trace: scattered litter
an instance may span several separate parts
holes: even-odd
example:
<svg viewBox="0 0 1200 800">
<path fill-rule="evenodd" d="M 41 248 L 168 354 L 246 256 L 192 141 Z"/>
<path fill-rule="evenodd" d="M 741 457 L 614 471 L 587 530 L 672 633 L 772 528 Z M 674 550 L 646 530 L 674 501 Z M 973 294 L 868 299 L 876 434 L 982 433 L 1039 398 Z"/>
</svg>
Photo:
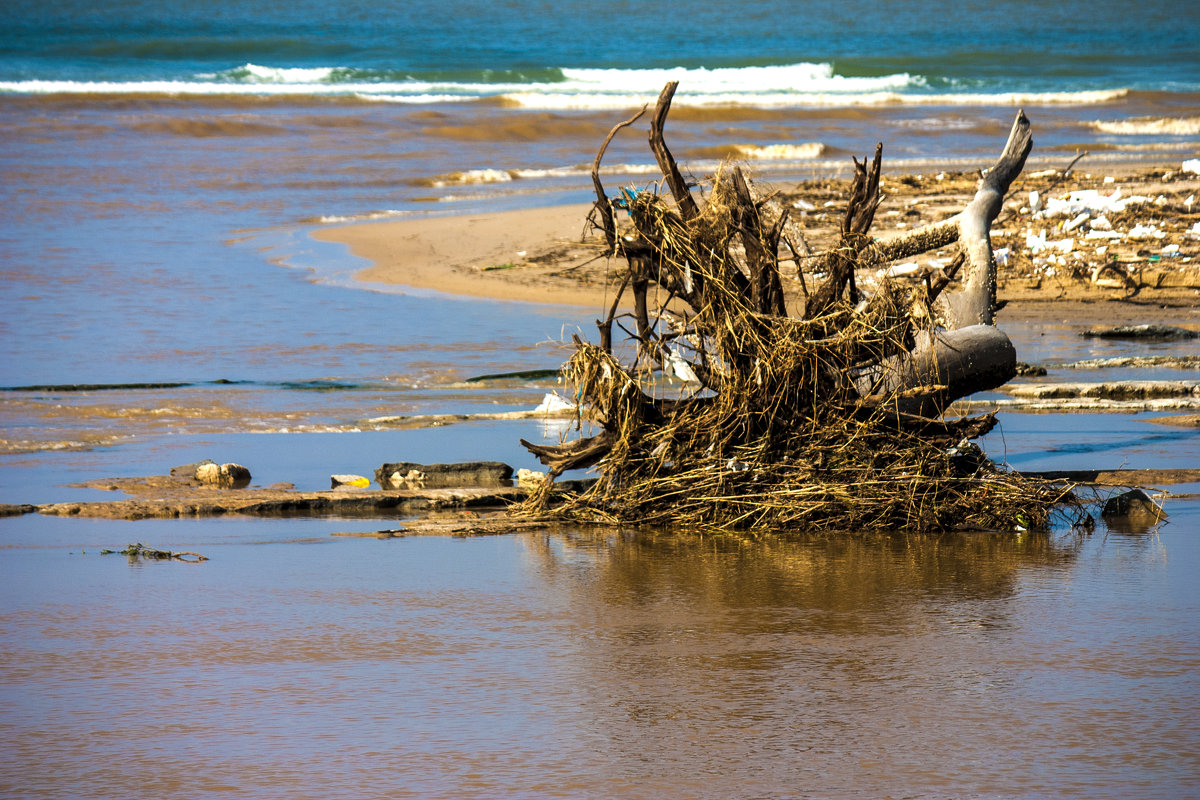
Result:
<svg viewBox="0 0 1200 800">
<path fill-rule="evenodd" d="M 878 273 L 879 277 L 896 278 L 909 277 L 919 272 L 921 268 L 916 262 L 908 262 L 906 263 L 893 265 L 885 270 L 882 270 Z"/>
<path fill-rule="evenodd" d="M 1160 230 L 1153 224 L 1143 224 L 1139 223 L 1129 230 L 1128 236 L 1130 239 L 1139 240 L 1161 239 L 1165 237 L 1165 233 Z"/>
<path fill-rule="evenodd" d="M 1191 159 L 1183 161 L 1182 165 L 1182 171 L 1196 174 L 1200 174 L 1200 159 Z"/>
<path fill-rule="evenodd" d="M 1124 197 L 1119 189 L 1110 194 L 1106 195 L 1097 190 L 1078 190 L 1070 192 L 1065 198 L 1048 198 L 1045 203 L 1045 209 L 1043 213 L 1044 217 L 1075 217 L 1082 213 L 1096 214 L 1119 213 L 1125 211 L 1129 206 L 1148 203 L 1152 198 L 1138 195 Z"/>
<path fill-rule="evenodd" d="M 547 472 L 531 470 L 524 468 L 520 468 L 517 473 L 517 484 L 519 488 L 528 491 L 532 491 L 541 487 L 546 481 L 548 476 Z"/>
<path fill-rule="evenodd" d="M 551 391 L 546 394 L 540 404 L 534 409 L 534 413 L 555 414 L 575 410 L 576 406 L 572 403 L 559 395 L 556 391 Z"/>
<path fill-rule="evenodd" d="M 664 370 L 679 380 L 686 383 L 701 383 L 691 366 L 682 356 L 677 349 L 671 349 L 667 355 L 666 363 L 664 363 Z"/>
<path fill-rule="evenodd" d="M 1068 222 L 1064 224 L 1062 229 L 1064 233 L 1070 232 L 1079 227 L 1090 218 L 1090 212 L 1084 210 Z"/>
<path fill-rule="evenodd" d="M 1165 512 L 1143 489 L 1135 488 L 1109 498 L 1100 514 L 1107 519 L 1115 517 L 1144 517 L 1151 523 L 1160 521 L 1168 516 Z"/>
<path fill-rule="evenodd" d="M 330 476 L 331 484 L 331 489 L 337 489 L 341 487 L 354 488 L 361 488 L 365 489 L 370 487 L 370 480 L 364 476 L 353 474 L 335 474 Z"/>
</svg>

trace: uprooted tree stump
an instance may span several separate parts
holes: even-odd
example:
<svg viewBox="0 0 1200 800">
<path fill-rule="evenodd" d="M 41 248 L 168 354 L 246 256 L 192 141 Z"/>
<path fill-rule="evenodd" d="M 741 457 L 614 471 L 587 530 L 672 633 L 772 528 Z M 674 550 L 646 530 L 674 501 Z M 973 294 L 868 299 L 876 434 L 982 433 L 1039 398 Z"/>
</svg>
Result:
<svg viewBox="0 0 1200 800">
<path fill-rule="evenodd" d="M 519 510 L 571 519 L 710 529 L 788 528 L 810 530 L 942 530 L 964 526 L 1011 529 L 1047 525 L 1054 507 L 1070 498 L 1064 490 L 995 467 L 971 441 L 994 426 L 994 415 L 948 420 L 942 414 L 953 400 L 1001 385 L 1016 375 L 1015 350 L 994 323 L 996 274 L 988 230 L 1032 146 L 1029 120 L 1018 112 L 1002 155 L 983 177 L 972 203 L 951 219 L 881 244 L 868 235 L 880 197 L 881 144 L 869 165 L 854 160 L 855 176 L 837 245 L 813 256 L 787 211 L 758 193 L 739 165 L 723 164 L 698 203 L 664 141 L 663 130 L 677 84 L 668 83 L 659 98 L 650 125 L 649 142 L 671 197 L 627 188 L 611 199 L 599 179 L 600 162 L 614 135 L 640 118 L 646 109 L 614 127 L 598 152 L 592 172 L 597 199 L 591 220 L 604 234 L 608 253 L 627 264 L 606 318 L 598 321 L 599 345 L 574 337 L 576 351 L 563 369 L 585 416 L 600 432 L 554 446 L 521 443 L 549 467 L 549 480 Z M 915 288 L 884 278 L 871 295 L 857 283 L 855 273 L 955 243 L 962 251 L 946 270 Z M 599 467 L 599 478 L 586 490 L 548 508 L 552 480 L 568 469 Z M 781 277 L 784 264 L 795 270 L 801 289 L 790 313 Z M 632 294 L 632 313 L 618 313 L 627 292 Z M 943 292 L 961 270 L 961 290 Z M 625 335 L 614 345 L 614 325 Z"/>
</svg>

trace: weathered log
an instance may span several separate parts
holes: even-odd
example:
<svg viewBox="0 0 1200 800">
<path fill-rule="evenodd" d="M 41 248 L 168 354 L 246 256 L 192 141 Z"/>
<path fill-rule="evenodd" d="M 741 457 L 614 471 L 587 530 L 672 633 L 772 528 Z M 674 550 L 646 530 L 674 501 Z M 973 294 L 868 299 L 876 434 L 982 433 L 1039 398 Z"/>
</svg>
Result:
<svg viewBox="0 0 1200 800">
<path fill-rule="evenodd" d="M 943 296 L 952 328 L 980 324 L 993 325 L 996 302 L 996 271 L 990 237 L 990 227 L 1002 208 L 1003 200 L 1012 182 L 1021 172 L 1032 145 L 1030 123 L 1023 111 L 1019 111 L 1015 119 L 1005 148 L 999 159 L 984 176 L 975 196 L 961 214 L 959 221 L 959 236 L 967 261 L 962 290 Z"/>
<path fill-rule="evenodd" d="M 1016 354 L 1012 343 L 1002 331 L 991 325 L 980 324 L 956 329 L 920 333 L 918 343 L 912 354 L 893 358 L 857 371 L 854 378 L 860 394 L 887 396 L 907 388 L 938 385 L 946 388 L 924 397 L 897 399 L 897 411 L 931 417 L 942 413 L 951 402 L 975 393 L 995 388 L 1008 382 L 1016 374 Z"/>
<path fill-rule="evenodd" d="M 781 235 L 788 218 L 786 209 L 770 230 L 764 231 L 758 205 L 741 168 L 736 166 L 733 171 L 733 184 L 738 203 L 735 209 L 736 222 L 741 234 L 750 278 L 751 306 L 760 314 L 786 316 L 784 296 L 778 265 L 778 248 Z"/>
<path fill-rule="evenodd" d="M 990 227 L 1000 212 L 1005 194 L 1022 169 L 1032 146 L 1032 136 L 1030 122 L 1022 110 L 1017 113 L 1004 149 L 996 163 L 984 174 L 974 198 L 963 211 L 948 219 L 876 245 L 873 249 L 871 264 L 881 264 L 914 256 L 959 242 L 966 257 L 967 265 L 961 290 L 941 295 L 942 308 L 948 327 L 955 328 L 978 324 L 993 324 L 996 307 L 996 271 L 990 237 Z"/>
</svg>

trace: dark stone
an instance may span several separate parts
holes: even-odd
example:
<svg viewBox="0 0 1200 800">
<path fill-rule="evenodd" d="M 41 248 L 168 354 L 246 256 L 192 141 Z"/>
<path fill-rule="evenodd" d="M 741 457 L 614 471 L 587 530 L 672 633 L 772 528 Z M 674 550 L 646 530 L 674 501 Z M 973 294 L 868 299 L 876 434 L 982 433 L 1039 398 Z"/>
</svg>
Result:
<svg viewBox="0 0 1200 800">
<path fill-rule="evenodd" d="M 1120 533 L 1145 533 L 1168 516 L 1161 507 L 1142 489 L 1134 488 L 1109 498 L 1104 505 L 1101 514 L 1108 524 L 1110 529 Z"/>
<path fill-rule="evenodd" d="M 30 504 L 0 504 L 0 517 L 20 516 L 27 514 L 37 512 L 37 506 Z"/>
<path fill-rule="evenodd" d="M 450 464 L 420 464 L 412 462 L 400 462 L 386 463 L 374 472 L 376 481 L 383 489 L 414 488 L 511 487 L 513 468 L 505 463 L 490 461 L 481 461 Z"/>
</svg>

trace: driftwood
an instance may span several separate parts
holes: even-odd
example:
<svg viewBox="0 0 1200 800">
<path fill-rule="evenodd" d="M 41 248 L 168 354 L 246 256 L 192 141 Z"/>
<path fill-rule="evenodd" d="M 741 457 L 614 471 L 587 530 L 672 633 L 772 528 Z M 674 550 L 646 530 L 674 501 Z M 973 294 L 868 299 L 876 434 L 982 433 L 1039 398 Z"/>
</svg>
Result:
<svg viewBox="0 0 1200 800">
<path fill-rule="evenodd" d="M 605 320 L 598 320 L 599 346 L 575 339 L 576 353 L 563 369 L 587 415 L 601 429 L 596 435 L 551 446 L 522 443 L 550 468 L 550 480 L 567 470 L 598 466 L 602 478 L 564 512 L 578 516 L 728 527 L 775 524 L 944 527 L 953 521 L 995 524 L 1038 507 L 1042 522 L 1062 495 L 989 471 L 987 492 L 972 482 L 990 461 L 948 454 L 995 424 L 992 417 L 945 422 L 939 416 L 954 399 L 1004 384 L 1016 374 L 1015 351 L 1006 336 L 992 325 L 996 308 L 995 271 L 988 231 L 1032 147 L 1029 120 L 1019 112 L 1000 158 L 983 176 L 974 199 L 954 218 L 882 244 L 869 235 L 881 195 L 882 144 L 869 164 L 855 159 L 855 175 L 837 246 L 813 256 L 788 213 L 759 196 L 741 166 L 723 165 L 699 204 L 665 141 L 664 128 L 677 84 L 669 82 L 660 95 L 650 123 L 649 142 L 671 200 L 652 190 L 622 189 L 619 198 L 609 198 L 599 178 L 599 162 L 613 137 L 643 112 L 613 127 L 593 165 L 597 220 L 611 252 L 628 264 Z M 956 242 L 962 253 L 944 272 L 916 289 L 884 279 L 871 294 L 861 288 L 855 273 Z M 803 295 L 789 316 L 780 265 L 795 263 Z M 634 350 L 626 363 L 613 339 L 614 325 L 625 332 Z M 625 292 L 632 293 L 632 314 L 618 314 Z M 526 505 L 540 513 L 548 492 Z M 947 291 L 960 268 L 962 288 Z M 624 230 L 617 224 L 617 210 L 629 216 Z"/>
<path fill-rule="evenodd" d="M 138 559 L 169 561 L 181 561 L 187 563 L 198 563 L 208 561 L 207 557 L 195 552 L 185 551 L 167 551 L 148 547 L 140 543 L 127 545 L 126 549 L 118 551 L 109 549 L 101 549 L 101 555 L 114 554 L 126 555 L 132 562 Z"/>
</svg>

